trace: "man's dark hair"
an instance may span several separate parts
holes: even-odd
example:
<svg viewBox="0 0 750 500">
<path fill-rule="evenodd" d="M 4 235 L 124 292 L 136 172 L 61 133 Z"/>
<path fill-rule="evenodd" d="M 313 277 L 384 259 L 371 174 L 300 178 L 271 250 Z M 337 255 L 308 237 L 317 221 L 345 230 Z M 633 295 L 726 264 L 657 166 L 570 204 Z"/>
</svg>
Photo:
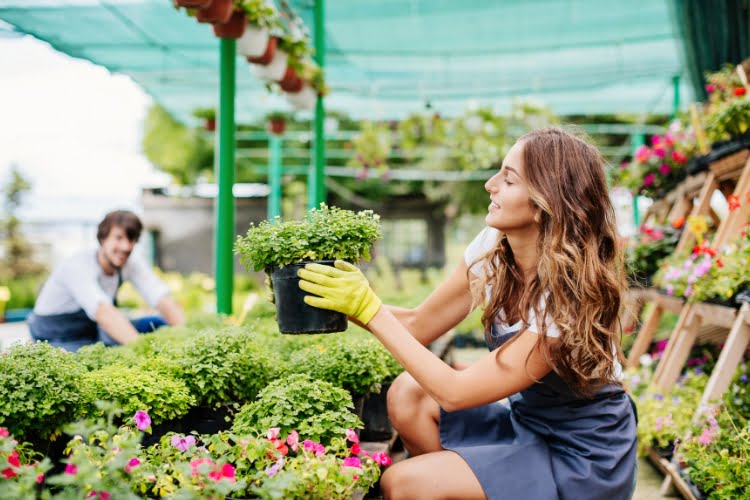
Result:
<svg viewBox="0 0 750 500">
<path fill-rule="evenodd" d="M 118 226 L 124 229 L 129 241 L 138 241 L 143 227 L 141 222 L 137 215 L 129 211 L 122 210 L 118 210 L 108 213 L 100 223 L 98 227 L 97 238 L 100 244 L 108 237 L 113 226 Z"/>
</svg>

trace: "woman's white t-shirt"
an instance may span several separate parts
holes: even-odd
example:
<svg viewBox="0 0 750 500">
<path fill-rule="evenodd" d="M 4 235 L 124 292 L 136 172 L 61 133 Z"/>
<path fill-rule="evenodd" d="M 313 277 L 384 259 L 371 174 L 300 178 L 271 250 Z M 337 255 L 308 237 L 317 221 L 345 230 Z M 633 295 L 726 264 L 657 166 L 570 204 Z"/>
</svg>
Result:
<svg viewBox="0 0 750 500">
<path fill-rule="evenodd" d="M 464 256 L 467 266 L 471 266 L 472 273 L 481 278 L 484 274 L 484 261 L 474 262 L 478 259 L 489 252 L 495 247 L 499 233 L 497 229 L 489 227 L 485 227 L 474 239 L 468 246 L 465 251 Z M 495 326 L 506 333 L 510 333 L 520 330 L 523 325 L 521 320 L 513 325 L 509 325 L 505 320 L 504 313 L 501 309 L 495 321 Z M 526 330 L 537 334 L 541 331 L 540 324 L 532 307 L 528 312 L 529 324 Z M 550 337 L 560 337 L 560 332 L 558 328 L 545 314 L 545 319 L 546 335 Z M 618 379 L 622 379 L 622 367 L 616 360 L 615 369 L 615 375 Z M 545 300 L 541 297 L 538 310 L 545 312 Z M 492 291 L 488 285 L 487 295 Z"/>
</svg>

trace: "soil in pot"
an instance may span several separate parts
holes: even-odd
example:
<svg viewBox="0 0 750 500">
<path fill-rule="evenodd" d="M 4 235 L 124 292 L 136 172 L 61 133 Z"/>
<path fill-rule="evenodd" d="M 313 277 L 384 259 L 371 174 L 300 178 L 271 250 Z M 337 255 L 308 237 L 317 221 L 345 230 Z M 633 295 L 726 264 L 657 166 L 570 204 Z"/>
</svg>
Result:
<svg viewBox="0 0 750 500">
<path fill-rule="evenodd" d="M 338 312 L 315 308 L 308 305 L 304 302 L 304 297 L 307 293 L 299 288 L 299 278 L 296 273 L 309 262 L 304 260 L 303 262 L 287 265 L 282 268 L 274 267 L 271 271 L 271 278 L 273 286 L 275 303 L 277 308 L 277 320 L 280 332 L 286 334 L 312 334 L 342 332 L 347 329 L 348 321 L 346 315 Z M 335 260 L 316 261 L 316 263 L 333 267 Z"/>
</svg>

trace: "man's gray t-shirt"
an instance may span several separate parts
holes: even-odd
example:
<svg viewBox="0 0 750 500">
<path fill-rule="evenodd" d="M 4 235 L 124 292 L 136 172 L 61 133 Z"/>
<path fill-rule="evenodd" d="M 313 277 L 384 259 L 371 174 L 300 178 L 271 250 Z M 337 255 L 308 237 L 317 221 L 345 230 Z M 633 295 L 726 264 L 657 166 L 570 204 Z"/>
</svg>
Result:
<svg viewBox="0 0 750 500">
<path fill-rule="evenodd" d="M 42 316 L 72 313 L 82 309 L 91 320 L 95 321 L 96 311 L 100 303 L 112 303 L 118 287 L 118 277 L 117 273 L 110 276 L 105 274 L 97 260 L 98 249 L 90 249 L 81 252 L 67 259 L 55 269 L 44 285 L 35 303 L 34 314 Z M 122 280 L 131 282 L 151 307 L 155 307 L 162 298 L 170 292 L 167 285 L 154 274 L 146 263 L 136 255 L 131 254 L 122 271 Z"/>
</svg>

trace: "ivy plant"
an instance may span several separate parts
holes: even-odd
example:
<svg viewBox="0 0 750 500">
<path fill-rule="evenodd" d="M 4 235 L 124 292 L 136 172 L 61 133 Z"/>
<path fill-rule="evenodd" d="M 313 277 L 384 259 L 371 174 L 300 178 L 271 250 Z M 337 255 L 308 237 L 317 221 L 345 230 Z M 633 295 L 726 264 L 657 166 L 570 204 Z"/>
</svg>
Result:
<svg viewBox="0 0 750 500">
<path fill-rule="evenodd" d="M 370 260 L 370 250 L 375 241 L 381 237 L 381 232 L 378 215 L 369 210 L 355 212 L 321 204 L 320 209 L 311 209 L 304 220 L 294 220 L 283 222 L 278 218 L 271 222 L 264 221 L 257 225 L 251 224 L 246 236 L 237 238 L 235 245 L 235 253 L 239 255 L 241 261 L 256 271 L 265 270 L 307 260 L 316 260 L 339 259 L 355 263 L 361 259 Z"/>
<path fill-rule="evenodd" d="M 344 434 L 348 428 L 362 428 L 363 424 L 352 411 L 353 405 L 351 396 L 346 390 L 324 381 L 315 380 L 306 374 L 295 374 L 273 382 L 260 392 L 257 400 L 242 407 L 236 418 L 231 431 L 238 435 L 259 436 L 276 427 L 280 428 L 280 438 L 284 438 L 293 430 L 297 430 L 300 435 L 312 440 L 327 444 L 334 438 Z"/>
</svg>

